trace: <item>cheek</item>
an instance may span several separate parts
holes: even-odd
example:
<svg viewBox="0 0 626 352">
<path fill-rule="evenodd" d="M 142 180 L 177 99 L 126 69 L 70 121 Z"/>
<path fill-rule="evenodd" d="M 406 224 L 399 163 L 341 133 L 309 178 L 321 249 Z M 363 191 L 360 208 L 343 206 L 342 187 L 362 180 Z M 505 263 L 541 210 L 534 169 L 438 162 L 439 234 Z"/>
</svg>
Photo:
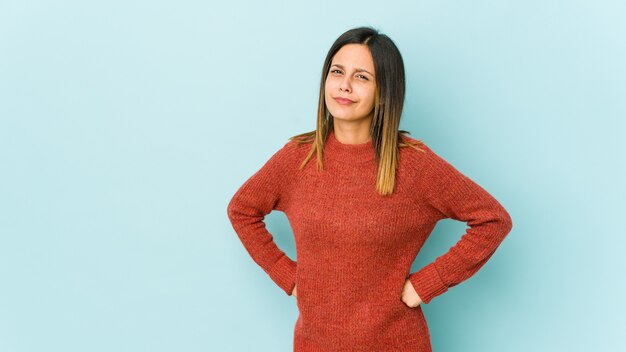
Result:
<svg viewBox="0 0 626 352">
<path fill-rule="evenodd" d="M 365 91 L 363 95 L 363 100 L 368 109 L 374 107 L 375 99 L 375 90 L 373 90 L 369 89 Z"/>
<path fill-rule="evenodd" d="M 332 83 L 327 79 L 325 84 L 324 82 L 324 96 L 326 96 L 326 100 L 328 100 L 328 98 L 332 89 Z"/>
<path fill-rule="evenodd" d="M 332 83 L 328 80 L 327 79 L 325 84 L 324 91 L 324 96 L 325 104 L 327 109 L 331 109 L 331 106 L 333 102 L 332 99 L 332 93 L 331 95 L 332 89 Z"/>
<path fill-rule="evenodd" d="M 325 93 L 327 96 L 332 92 L 334 87 L 333 80 L 327 78 L 325 82 Z"/>
</svg>

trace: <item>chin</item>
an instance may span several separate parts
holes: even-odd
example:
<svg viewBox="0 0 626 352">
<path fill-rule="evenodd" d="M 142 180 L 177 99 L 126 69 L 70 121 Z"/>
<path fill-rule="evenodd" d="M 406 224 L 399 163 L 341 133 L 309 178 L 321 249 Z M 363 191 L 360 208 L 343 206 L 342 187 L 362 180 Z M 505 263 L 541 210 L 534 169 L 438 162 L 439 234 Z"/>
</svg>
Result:
<svg viewBox="0 0 626 352">
<path fill-rule="evenodd" d="M 344 120 L 350 120 L 359 119 L 352 114 L 347 114 L 343 111 L 340 110 L 342 109 L 334 110 L 328 109 L 329 113 L 333 116 L 333 118 Z"/>
<path fill-rule="evenodd" d="M 356 121 L 364 119 L 362 117 L 346 116 L 336 116 L 331 114 L 333 117 L 333 119 L 343 121 Z"/>
<path fill-rule="evenodd" d="M 350 116 L 346 116 L 346 115 L 341 113 L 337 114 L 336 114 L 331 111 L 329 111 L 331 116 L 335 119 L 342 120 L 350 120 Z"/>
</svg>

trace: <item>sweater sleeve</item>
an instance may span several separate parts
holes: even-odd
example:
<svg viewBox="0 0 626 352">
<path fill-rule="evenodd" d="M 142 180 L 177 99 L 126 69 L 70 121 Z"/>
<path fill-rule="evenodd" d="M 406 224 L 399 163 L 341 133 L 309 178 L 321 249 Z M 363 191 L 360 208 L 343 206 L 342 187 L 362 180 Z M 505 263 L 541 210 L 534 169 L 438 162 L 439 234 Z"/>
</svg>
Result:
<svg viewBox="0 0 626 352">
<path fill-rule="evenodd" d="M 295 284 L 296 262 L 291 259 L 276 245 L 271 234 L 266 228 L 264 217 L 273 210 L 284 211 L 288 200 L 288 189 L 291 177 L 288 168 L 289 160 L 293 153 L 293 142 L 288 142 L 278 151 L 235 192 L 227 207 L 227 213 L 233 228 L 251 257 L 287 295 L 291 295 Z"/>
<path fill-rule="evenodd" d="M 429 147 L 425 147 L 426 152 L 420 175 L 427 202 L 441 217 L 466 222 L 469 227 L 457 243 L 450 248 L 447 252 L 419 270 L 409 275 L 409 280 L 424 303 L 429 303 L 432 299 L 475 274 L 490 258 L 512 228 L 512 219 L 500 203 L 485 190 L 432 151 Z"/>
</svg>

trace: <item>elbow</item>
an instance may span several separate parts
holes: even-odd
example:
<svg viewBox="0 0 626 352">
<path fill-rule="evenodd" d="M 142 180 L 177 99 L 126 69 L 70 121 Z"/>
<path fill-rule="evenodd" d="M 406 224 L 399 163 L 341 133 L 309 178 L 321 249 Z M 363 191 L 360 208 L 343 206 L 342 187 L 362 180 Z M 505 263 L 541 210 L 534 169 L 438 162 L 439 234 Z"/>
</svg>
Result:
<svg viewBox="0 0 626 352">
<path fill-rule="evenodd" d="M 231 203 L 228 203 L 227 207 L 226 208 L 226 214 L 229 220 L 232 220 L 232 210 Z"/>
<path fill-rule="evenodd" d="M 236 197 L 234 195 L 228 203 L 226 209 L 227 216 L 232 223 L 236 217 L 237 207 Z"/>
<path fill-rule="evenodd" d="M 503 208 L 502 208 L 499 215 L 501 232 L 503 237 L 507 235 L 511 231 L 513 226 L 512 219 L 509 213 Z"/>
</svg>

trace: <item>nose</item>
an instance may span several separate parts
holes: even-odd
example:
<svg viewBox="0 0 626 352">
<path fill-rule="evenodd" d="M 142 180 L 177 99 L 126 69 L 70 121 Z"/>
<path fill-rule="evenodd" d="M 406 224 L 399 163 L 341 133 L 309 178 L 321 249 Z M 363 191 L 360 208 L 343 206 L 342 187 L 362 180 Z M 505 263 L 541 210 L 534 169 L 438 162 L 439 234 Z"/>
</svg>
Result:
<svg viewBox="0 0 626 352">
<path fill-rule="evenodd" d="M 339 86 L 339 89 L 340 91 L 349 93 L 351 90 L 350 82 L 349 81 L 349 76 L 348 78 L 347 76 L 343 78 Z"/>
</svg>

